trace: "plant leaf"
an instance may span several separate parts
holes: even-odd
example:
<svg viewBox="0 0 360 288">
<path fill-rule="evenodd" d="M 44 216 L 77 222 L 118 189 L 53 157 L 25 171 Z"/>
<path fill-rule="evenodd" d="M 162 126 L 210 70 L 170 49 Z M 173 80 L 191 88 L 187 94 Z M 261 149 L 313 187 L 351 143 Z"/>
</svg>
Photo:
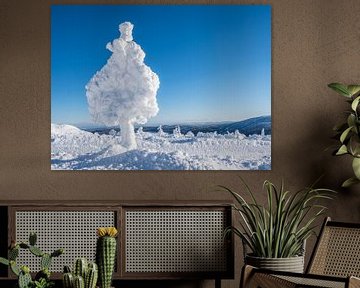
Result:
<svg viewBox="0 0 360 288">
<path fill-rule="evenodd" d="M 358 135 L 356 134 L 355 134 L 351 136 L 348 145 L 348 150 L 350 150 L 351 154 L 355 157 L 356 157 L 360 156 L 360 139 Z"/>
<path fill-rule="evenodd" d="M 351 177 L 353 178 L 350 178 L 343 182 L 342 186 L 343 188 L 347 188 L 353 185 L 358 184 L 360 183 L 360 180 L 355 177 Z"/>
<path fill-rule="evenodd" d="M 356 127 L 356 116 L 352 113 L 350 114 L 349 115 L 347 119 L 347 123 L 349 127 L 353 126 Z"/>
<path fill-rule="evenodd" d="M 356 111 L 357 108 L 360 100 L 360 96 L 356 97 L 352 102 L 351 107 L 353 111 Z"/>
<path fill-rule="evenodd" d="M 332 84 L 328 84 L 328 87 L 332 89 L 338 93 L 339 94 L 346 97 L 350 98 L 351 96 L 348 90 L 346 85 L 339 83 L 330 83 Z"/>
<path fill-rule="evenodd" d="M 360 92 L 360 85 L 348 85 L 347 88 L 348 93 L 349 91 L 350 96 L 353 96 Z"/>
<path fill-rule="evenodd" d="M 5 265 L 9 265 L 9 260 L 5 258 L 1 257 L 0 258 L 0 263 Z"/>
<path fill-rule="evenodd" d="M 348 149 L 347 149 L 346 145 L 342 145 L 338 150 L 335 155 L 343 155 L 348 153 Z"/>
<path fill-rule="evenodd" d="M 344 131 L 343 132 L 340 137 L 340 139 L 341 143 L 345 143 L 343 142 L 347 139 L 346 138 L 351 130 L 352 130 L 353 127 L 351 127 L 353 126 L 349 127 Z"/>
<path fill-rule="evenodd" d="M 352 166 L 354 173 L 356 177 L 356 178 L 360 180 L 360 158 L 354 157 L 352 164 Z"/>
</svg>

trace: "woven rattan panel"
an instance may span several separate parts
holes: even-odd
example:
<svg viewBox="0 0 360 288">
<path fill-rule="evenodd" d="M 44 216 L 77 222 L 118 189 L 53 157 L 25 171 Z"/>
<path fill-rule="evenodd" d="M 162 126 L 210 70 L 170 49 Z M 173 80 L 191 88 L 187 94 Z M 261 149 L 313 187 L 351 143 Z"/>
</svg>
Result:
<svg viewBox="0 0 360 288">
<path fill-rule="evenodd" d="M 64 248 L 65 253 L 59 257 L 55 258 L 50 268 L 51 272 L 62 272 L 64 264 L 71 266 L 76 258 L 81 257 L 85 257 L 89 260 L 95 260 L 96 236 L 96 228 L 104 226 L 115 226 L 115 211 L 16 211 L 16 238 L 17 242 L 23 241 L 28 243 L 28 236 L 31 231 L 36 231 L 38 240 L 37 246 L 45 252 L 50 253 L 59 248 Z M 28 251 L 21 251 L 18 258 L 18 262 L 28 265 L 32 271 L 38 271 L 40 267 L 40 259 L 34 256 Z"/>
<path fill-rule="evenodd" d="M 225 215 L 224 211 L 214 211 L 164 210 L 142 210 L 138 211 L 126 211 L 125 217 L 126 225 L 125 245 L 126 249 L 125 272 L 219 272 L 226 271 L 226 251 L 223 239 L 223 233 L 226 223 Z"/>
<path fill-rule="evenodd" d="M 325 288 L 323 287 L 330 288 L 344 288 L 346 287 L 345 282 L 345 278 L 343 282 L 327 280 L 310 278 L 306 278 L 289 276 L 274 276 L 283 279 L 295 284 L 294 287 L 320 287 Z"/>
<path fill-rule="evenodd" d="M 360 277 L 360 229 L 343 227 L 332 227 L 330 226 L 325 228 L 322 239 L 317 252 L 312 266 L 309 272 L 316 274 L 336 276 L 353 276 Z"/>
</svg>

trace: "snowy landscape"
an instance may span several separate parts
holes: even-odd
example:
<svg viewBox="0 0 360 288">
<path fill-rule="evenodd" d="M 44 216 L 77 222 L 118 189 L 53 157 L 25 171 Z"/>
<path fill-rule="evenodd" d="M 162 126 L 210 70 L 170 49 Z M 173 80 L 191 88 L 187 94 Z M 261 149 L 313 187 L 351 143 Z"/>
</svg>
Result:
<svg viewBox="0 0 360 288">
<path fill-rule="evenodd" d="M 146 132 L 146 127 L 137 129 L 136 134 L 137 149 L 129 150 L 121 145 L 121 134 L 114 129 L 105 129 L 103 134 L 99 128 L 97 132 L 89 132 L 70 125 L 51 124 L 51 169 L 56 170 L 271 170 L 271 136 L 265 133 L 271 129 L 270 122 L 263 122 L 264 127 L 256 134 L 245 135 L 237 130 L 220 134 L 216 132 L 197 132 L 196 136 L 192 131 L 182 132 L 180 126 L 176 126 L 170 134 L 166 132 L 160 127 L 157 132 Z M 250 131 L 255 128 L 247 121 L 242 121 L 243 125 L 226 124 L 227 127 L 241 127 Z M 260 121 L 250 121 L 254 124 Z"/>
<path fill-rule="evenodd" d="M 222 6 L 227 21 L 223 23 L 214 13 L 215 8 L 187 7 L 173 9 L 166 6 L 148 7 L 143 11 L 136 6 L 130 6 L 126 9 L 102 7 L 103 14 L 99 14 L 98 7 L 91 7 L 87 10 L 82 10 L 78 7 L 57 7 L 52 10 L 52 87 L 51 170 L 271 170 L 271 80 L 270 9 L 259 7 L 254 10 L 246 7 L 231 8 Z M 164 14 L 169 8 L 172 12 L 172 19 L 157 21 L 148 16 L 154 13 Z M 199 26 L 200 21 L 183 20 L 190 12 L 206 22 Z M 91 29 L 94 21 L 88 22 L 95 14 L 100 15 L 97 21 L 98 29 Z M 72 18 L 82 29 L 74 30 L 68 22 Z M 263 21 L 253 20 L 255 15 L 260 18 L 258 8 L 265 17 Z M 232 43 L 230 51 L 217 43 Z M 138 34 L 134 34 L 134 23 L 138 23 Z M 145 59 L 146 55 L 142 45 L 149 51 L 150 57 Z M 202 45 L 192 45 L 195 38 Z M 135 21 L 116 21 L 129 18 Z M 254 29 L 265 33 L 251 33 Z M 246 35 L 247 46 L 242 43 Z M 68 43 L 79 43 L 75 47 Z M 257 51 L 251 47 L 261 47 Z"/>
</svg>

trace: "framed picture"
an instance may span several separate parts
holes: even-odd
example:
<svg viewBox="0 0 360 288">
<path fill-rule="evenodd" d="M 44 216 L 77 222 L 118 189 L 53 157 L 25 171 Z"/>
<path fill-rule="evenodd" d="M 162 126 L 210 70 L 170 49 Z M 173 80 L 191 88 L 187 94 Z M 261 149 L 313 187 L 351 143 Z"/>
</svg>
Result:
<svg viewBox="0 0 360 288">
<path fill-rule="evenodd" d="M 51 10 L 51 170 L 271 170 L 271 6 L 267 5 L 52 5 Z"/>
</svg>

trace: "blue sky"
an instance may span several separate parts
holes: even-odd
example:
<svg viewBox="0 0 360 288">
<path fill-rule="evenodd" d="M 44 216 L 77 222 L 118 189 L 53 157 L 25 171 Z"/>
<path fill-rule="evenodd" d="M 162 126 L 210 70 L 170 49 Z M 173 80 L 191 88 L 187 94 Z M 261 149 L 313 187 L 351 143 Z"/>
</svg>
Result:
<svg viewBox="0 0 360 288">
<path fill-rule="evenodd" d="M 160 88 L 158 92 L 157 99 L 160 110 L 157 116 L 151 119 L 147 124 L 169 124 L 189 122 L 235 121 L 257 116 L 271 114 L 271 5 L 147 5 L 52 5 L 51 10 L 51 122 L 56 123 L 76 124 L 91 122 L 86 102 L 85 86 L 94 74 L 103 67 L 112 53 L 105 48 L 106 44 L 119 36 L 118 25 L 127 20 L 134 24 L 133 37 L 146 53 L 145 62 L 160 78 Z"/>
</svg>

